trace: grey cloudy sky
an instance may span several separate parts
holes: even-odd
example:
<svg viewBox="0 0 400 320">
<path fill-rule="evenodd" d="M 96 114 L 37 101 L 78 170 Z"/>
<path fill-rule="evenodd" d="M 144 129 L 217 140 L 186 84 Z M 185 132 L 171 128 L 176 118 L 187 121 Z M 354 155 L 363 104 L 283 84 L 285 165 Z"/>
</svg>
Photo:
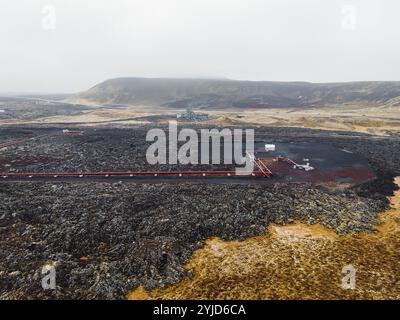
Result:
<svg viewBox="0 0 400 320">
<path fill-rule="evenodd" d="M 362 80 L 400 80 L 400 1 L 394 0 L 163 0 L 0 0 L 0 92 L 72 92 L 83 91 L 105 79 L 124 76 L 165 77 L 223 77 L 236 79 L 328 82 Z"/>
</svg>

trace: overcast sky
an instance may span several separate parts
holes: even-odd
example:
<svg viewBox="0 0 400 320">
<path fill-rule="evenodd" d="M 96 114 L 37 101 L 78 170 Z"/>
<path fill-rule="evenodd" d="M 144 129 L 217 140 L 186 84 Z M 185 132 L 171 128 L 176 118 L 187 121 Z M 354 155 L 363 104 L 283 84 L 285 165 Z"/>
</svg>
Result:
<svg viewBox="0 0 400 320">
<path fill-rule="evenodd" d="M 363 80 L 400 80 L 400 1 L 394 0 L 155 0 L 0 0 L 0 92 L 72 92 L 83 91 L 105 79 L 124 76 L 153 77 L 219 77 L 236 79 L 329 82 Z"/>
</svg>

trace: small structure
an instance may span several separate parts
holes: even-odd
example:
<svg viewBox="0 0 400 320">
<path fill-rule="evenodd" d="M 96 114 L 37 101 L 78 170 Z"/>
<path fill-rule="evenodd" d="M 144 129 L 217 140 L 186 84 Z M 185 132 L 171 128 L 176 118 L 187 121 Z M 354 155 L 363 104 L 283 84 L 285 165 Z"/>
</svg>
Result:
<svg viewBox="0 0 400 320">
<path fill-rule="evenodd" d="M 208 114 L 197 113 L 193 112 L 191 107 L 187 107 L 185 113 L 177 113 L 176 117 L 178 118 L 176 119 L 181 119 L 195 121 L 201 121 L 208 120 L 209 118 Z"/>
<path fill-rule="evenodd" d="M 306 171 L 308 171 L 306 172 L 315 170 L 315 168 L 309 165 L 311 164 L 308 162 L 305 164 L 299 164 L 288 158 L 282 156 L 278 156 L 276 159 L 276 161 L 283 161 L 293 166 L 293 169 L 297 169 Z M 308 161 L 310 159 L 304 159 Z"/>
<path fill-rule="evenodd" d="M 276 148 L 275 144 L 265 144 L 265 150 L 268 152 L 277 150 L 276 149 Z"/>
<path fill-rule="evenodd" d="M 315 169 L 315 168 L 311 166 L 309 165 L 311 164 L 307 163 L 304 165 L 297 165 L 297 168 L 303 170 L 307 171 L 311 171 Z"/>
</svg>

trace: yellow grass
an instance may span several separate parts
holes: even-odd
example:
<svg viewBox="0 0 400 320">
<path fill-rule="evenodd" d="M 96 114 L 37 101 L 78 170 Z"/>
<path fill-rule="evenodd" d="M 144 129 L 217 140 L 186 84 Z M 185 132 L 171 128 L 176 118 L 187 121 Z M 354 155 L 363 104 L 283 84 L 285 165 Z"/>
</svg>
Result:
<svg viewBox="0 0 400 320">
<path fill-rule="evenodd" d="M 128 299 L 400 299 L 400 270 L 399 265 L 400 253 L 400 192 L 391 198 L 393 208 L 379 215 L 383 224 L 377 226 L 378 232 L 340 236 L 328 229 L 319 225 L 307 225 L 300 223 L 284 226 L 270 225 L 267 235 L 248 239 L 244 241 L 223 241 L 217 238 L 209 239 L 203 248 L 195 252 L 192 259 L 185 267 L 194 271 L 194 275 L 173 286 L 146 292 L 142 286 L 129 292 Z M 342 270 L 345 265 L 352 265 L 356 270 L 356 289 L 344 290 L 341 285 L 344 274 Z M 399 177 L 396 183 L 400 183 Z"/>
</svg>

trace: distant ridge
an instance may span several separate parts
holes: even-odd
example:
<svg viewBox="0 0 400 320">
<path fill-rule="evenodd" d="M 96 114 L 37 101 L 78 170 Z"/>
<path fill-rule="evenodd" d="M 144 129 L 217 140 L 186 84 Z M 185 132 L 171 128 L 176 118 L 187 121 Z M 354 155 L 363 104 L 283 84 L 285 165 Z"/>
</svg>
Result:
<svg viewBox="0 0 400 320">
<path fill-rule="evenodd" d="M 168 108 L 183 108 L 189 106 L 209 109 L 235 107 L 242 108 L 300 107 L 321 106 L 343 104 L 363 104 L 368 103 L 395 106 L 400 106 L 400 82 L 362 82 L 328 83 L 290 82 L 256 81 L 244 81 L 224 79 L 184 79 L 162 78 L 117 78 L 104 81 L 85 92 L 75 95 L 71 100 L 82 101 L 95 104 L 162 106 Z"/>
</svg>

